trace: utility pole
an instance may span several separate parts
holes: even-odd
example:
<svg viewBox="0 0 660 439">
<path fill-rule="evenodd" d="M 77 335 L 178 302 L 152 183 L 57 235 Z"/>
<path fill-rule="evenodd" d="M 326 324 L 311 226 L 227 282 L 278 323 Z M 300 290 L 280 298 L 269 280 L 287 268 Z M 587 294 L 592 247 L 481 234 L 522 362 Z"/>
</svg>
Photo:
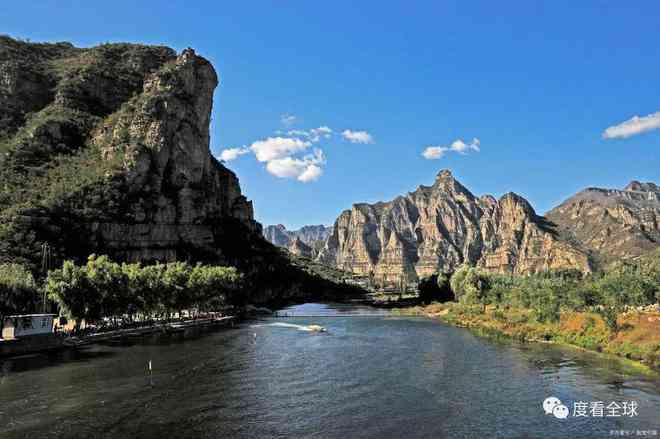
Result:
<svg viewBox="0 0 660 439">
<path fill-rule="evenodd" d="M 46 277 L 51 266 L 51 262 L 52 257 L 51 248 L 49 244 L 46 242 L 42 244 L 42 271 Z M 47 308 L 46 301 L 46 291 L 45 287 L 43 291 L 42 306 L 42 312 L 46 313 Z"/>
</svg>

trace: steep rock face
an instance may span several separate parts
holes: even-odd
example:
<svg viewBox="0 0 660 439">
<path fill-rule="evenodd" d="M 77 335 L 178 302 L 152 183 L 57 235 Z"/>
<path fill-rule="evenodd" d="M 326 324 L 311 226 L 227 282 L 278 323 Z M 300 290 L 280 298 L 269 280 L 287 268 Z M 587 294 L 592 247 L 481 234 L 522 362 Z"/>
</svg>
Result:
<svg viewBox="0 0 660 439">
<path fill-rule="evenodd" d="M 386 203 L 366 204 L 355 204 L 352 208 L 341 213 L 335 223 L 334 229 L 318 256 L 318 260 L 364 276 L 373 276 L 378 283 L 395 285 L 414 280 L 441 271 L 451 271 L 465 262 L 496 272 L 529 273 L 548 269 L 575 268 L 584 271 L 591 270 L 586 255 L 566 242 L 559 241 L 543 218 L 538 217 L 527 201 L 511 192 L 498 200 L 490 196 L 477 198 L 456 180 L 448 170 L 440 171 L 433 186 L 421 186 L 415 191 Z"/>
<path fill-rule="evenodd" d="M 284 225 L 281 224 L 277 225 L 271 225 L 264 227 L 263 232 L 264 238 L 273 244 L 280 247 L 287 247 L 290 243 L 292 239 L 291 234 Z"/>
<path fill-rule="evenodd" d="M 84 257 L 91 252 L 106 253 L 123 260 L 225 259 L 224 248 L 229 239 L 239 240 L 240 236 L 228 236 L 222 229 L 225 222 L 235 223 L 247 234 L 261 235 L 260 225 L 254 221 L 252 205 L 241 193 L 238 178 L 211 155 L 209 148 L 209 127 L 213 93 L 218 83 L 216 72 L 209 62 L 189 48 L 178 55 L 170 48 L 127 44 L 111 44 L 81 50 L 67 43 L 49 44 L 32 44 L 1 37 L 0 42 L 0 169 L 0 208 L 1 220 L 0 259 L 35 262 L 42 243 L 49 242 L 57 257 Z"/>
<path fill-rule="evenodd" d="M 314 254 L 314 250 L 309 246 L 302 241 L 298 236 L 286 247 L 290 252 L 295 255 L 307 258 L 312 258 Z"/>
<path fill-rule="evenodd" d="M 99 237 L 109 248 L 123 252 L 128 259 L 176 259 L 176 245 L 172 246 L 172 241 L 213 249 L 213 222 L 226 217 L 237 218 L 256 232 L 260 227 L 253 219 L 253 206 L 241 193 L 238 178 L 211 155 L 209 149 L 209 129 L 213 92 L 218 83 L 216 73 L 209 62 L 187 49 L 169 65 L 159 70 L 145 81 L 143 92 L 133 103 L 112 122 L 100 125 L 94 134 L 93 142 L 100 147 L 105 158 L 110 160 L 122 147 L 126 166 L 126 181 L 133 201 L 130 211 L 134 224 L 118 224 L 108 223 L 100 225 Z"/>
<path fill-rule="evenodd" d="M 558 225 L 562 233 L 582 246 L 594 255 L 595 259 L 604 264 L 619 259 L 635 258 L 647 253 L 660 246 L 660 187 L 651 182 L 643 183 L 632 181 L 623 190 L 595 188 L 588 188 L 578 193 L 547 213 L 547 218 Z"/>
<path fill-rule="evenodd" d="M 279 224 L 265 227 L 263 232 L 266 239 L 274 245 L 285 248 L 295 254 L 304 256 L 308 253 L 310 257 L 315 257 L 332 231 L 332 227 L 321 225 L 312 225 L 304 226 L 297 230 L 288 231 L 284 225 Z M 295 242 L 299 240 L 304 247 Z M 305 247 L 309 248 L 309 252 L 305 250 Z"/>
</svg>

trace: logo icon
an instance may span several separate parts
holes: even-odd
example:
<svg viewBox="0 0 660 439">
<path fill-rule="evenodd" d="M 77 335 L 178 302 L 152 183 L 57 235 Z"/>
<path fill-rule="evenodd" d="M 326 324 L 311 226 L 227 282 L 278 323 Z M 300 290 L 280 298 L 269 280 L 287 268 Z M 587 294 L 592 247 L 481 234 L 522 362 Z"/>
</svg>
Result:
<svg viewBox="0 0 660 439">
<path fill-rule="evenodd" d="M 563 405 L 559 399 L 555 397 L 549 397 L 544 400 L 543 404 L 543 408 L 547 416 L 549 414 L 555 415 L 554 416 L 559 419 L 566 419 L 569 414 L 569 410 L 567 406 Z"/>
<path fill-rule="evenodd" d="M 565 405 L 561 404 L 554 406 L 553 412 L 552 412 L 555 417 L 559 419 L 565 419 L 568 417 L 569 413 L 569 409 Z"/>
<path fill-rule="evenodd" d="M 546 414 L 552 414 L 553 412 L 554 407 L 558 405 L 561 405 L 561 401 L 557 398 L 552 396 L 547 398 L 546 398 L 543 403 L 543 408 Z"/>
</svg>

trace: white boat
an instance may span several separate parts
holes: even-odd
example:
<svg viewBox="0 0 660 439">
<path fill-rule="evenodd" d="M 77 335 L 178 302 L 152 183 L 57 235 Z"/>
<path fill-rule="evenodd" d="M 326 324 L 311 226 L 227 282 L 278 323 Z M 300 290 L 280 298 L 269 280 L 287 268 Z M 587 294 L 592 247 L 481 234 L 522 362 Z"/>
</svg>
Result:
<svg viewBox="0 0 660 439">
<path fill-rule="evenodd" d="M 323 327 L 319 325 L 308 325 L 307 327 L 309 331 L 314 332 L 326 332 L 326 329 Z"/>
</svg>

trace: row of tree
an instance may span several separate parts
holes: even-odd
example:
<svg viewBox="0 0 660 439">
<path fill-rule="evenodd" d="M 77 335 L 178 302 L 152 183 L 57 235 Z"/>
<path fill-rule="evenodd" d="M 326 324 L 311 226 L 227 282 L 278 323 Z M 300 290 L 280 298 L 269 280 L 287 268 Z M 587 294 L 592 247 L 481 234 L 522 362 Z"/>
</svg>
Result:
<svg viewBox="0 0 660 439">
<path fill-rule="evenodd" d="M 235 268 L 231 267 L 192 265 L 184 262 L 177 262 L 144 266 L 137 264 L 119 264 L 103 256 L 91 255 L 85 265 L 79 266 L 67 260 L 60 269 L 50 271 L 47 278 L 45 288 L 49 298 L 59 306 L 60 312 L 79 323 L 83 318 L 87 321 L 97 321 L 104 317 L 141 315 L 146 316 L 166 315 L 183 310 L 218 310 L 228 305 L 240 288 L 241 276 Z"/>
<path fill-rule="evenodd" d="M 538 321 L 558 321 L 561 308 L 575 310 L 594 309 L 601 313 L 605 321 L 611 329 L 617 330 L 617 316 L 628 306 L 643 306 L 660 302 L 660 250 L 643 261 L 615 264 L 603 272 L 585 275 L 576 270 L 549 271 L 530 275 L 518 275 L 489 273 L 467 265 L 460 266 L 453 274 L 441 273 L 421 280 L 419 286 L 420 298 L 423 302 L 456 300 L 461 303 L 475 305 L 494 305 L 498 307 L 516 307 L 532 309 Z"/>
</svg>

